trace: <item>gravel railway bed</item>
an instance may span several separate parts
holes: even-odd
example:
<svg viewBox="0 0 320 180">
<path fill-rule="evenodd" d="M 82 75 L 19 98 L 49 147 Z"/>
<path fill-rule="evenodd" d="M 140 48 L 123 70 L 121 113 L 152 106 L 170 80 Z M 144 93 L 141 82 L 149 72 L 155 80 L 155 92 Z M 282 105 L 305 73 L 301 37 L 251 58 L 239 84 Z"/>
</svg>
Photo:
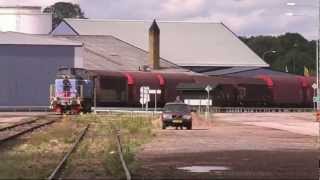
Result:
<svg viewBox="0 0 320 180">
<path fill-rule="evenodd" d="M 58 119 L 54 118 L 46 118 L 45 120 L 39 119 L 32 120 L 20 123 L 14 124 L 10 126 L 5 127 L 0 129 L 0 144 L 2 144 L 10 140 L 25 134 L 39 128 L 53 123 Z"/>
<path fill-rule="evenodd" d="M 64 167 L 71 155 L 76 149 L 79 145 L 83 139 L 88 130 L 90 125 L 88 124 L 84 129 L 79 135 L 76 139 L 75 142 L 71 148 L 65 155 L 51 174 L 47 179 L 50 180 L 57 179 L 58 177 L 62 172 Z"/>
</svg>

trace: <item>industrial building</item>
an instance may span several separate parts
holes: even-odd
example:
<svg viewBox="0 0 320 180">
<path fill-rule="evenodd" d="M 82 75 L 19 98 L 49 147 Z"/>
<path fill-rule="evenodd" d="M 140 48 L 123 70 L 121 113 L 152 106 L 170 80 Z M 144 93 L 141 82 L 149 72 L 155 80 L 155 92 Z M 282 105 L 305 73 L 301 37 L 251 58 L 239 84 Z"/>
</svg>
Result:
<svg viewBox="0 0 320 180">
<path fill-rule="evenodd" d="M 44 13 L 41 11 L 41 7 L 35 6 L 10 6 L 2 7 L 0 5 L 0 31 L 5 32 L 9 31 L 14 32 L 26 33 L 31 34 L 49 34 L 52 30 L 52 14 L 50 13 Z"/>
<path fill-rule="evenodd" d="M 80 42 L 84 44 L 83 53 L 83 68 L 94 70 L 107 70 L 112 71 L 116 70 L 121 71 L 145 71 L 152 66 L 149 60 L 149 55 L 148 51 L 143 50 L 125 42 L 118 39 L 112 36 L 65 36 L 63 37 L 73 41 Z M 160 58 L 159 63 L 160 67 L 157 71 L 176 72 L 189 72 L 189 70 L 183 68 L 169 61 Z"/>
<path fill-rule="evenodd" d="M 55 77 L 56 72 L 60 66 L 77 67 L 82 67 L 83 65 L 81 51 L 82 53 L 82 43 L 73 42 L 63 39 L 37 35 L 29 35 L 20 33 L 6 32 L 0 32 L 0 85 L 0 106 L 48 106 L 49 88 Z"/>
<path fill-rule="evenodd" d="M 269 66 L 236 37 L 227 27 L 220 23 L 165 22 L 154 23 L 146 21 L 74 20 L 66 19 L 49 35 L 33 35 L 21 33 L 5 32 L 0 32 L 0 76 L 0 81 L 2 85 L 0 89 L 0 106 L 48 106 L 49 86 L 52 82 L 59 67 L 75 67 L 96 70 L 135 71 L 170 73 L 177 73 L 209 72 L 229 68 L 246 68 L 255 69 Z"/>
<path fill-rule="evenodd" d="M 235 34 L 222 23 L 207 23 L 185 22 L 169 22 L 157 21 L 161 31 L 160 40 L 160 57 L 164 60 L 175 64 L 181 67 L 186 68 L 198 72 L 205 72 L 219 69 L 223 69 L 233 67 L 257 68 L 262 67 L 269 67 L 266 63 L 243 43 Z M 148 31 L 152 21 L 134 21 L 112 20 L 73 19 L 65 19 L 52 33 L 52 35 L 59 36 L 70 36 L 79 37 L 80 42 L 85 35 L 86 39 L 107 36 L 112 37 L 148 53 Z"/>
</svg>

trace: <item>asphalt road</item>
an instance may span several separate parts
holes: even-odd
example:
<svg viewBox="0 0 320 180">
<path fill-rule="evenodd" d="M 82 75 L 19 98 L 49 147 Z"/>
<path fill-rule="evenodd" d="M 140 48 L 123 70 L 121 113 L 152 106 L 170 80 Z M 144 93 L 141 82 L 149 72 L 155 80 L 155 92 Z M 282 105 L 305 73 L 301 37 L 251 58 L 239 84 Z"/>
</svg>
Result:
<svg viewBox="0 0 320 180">
<path fill-rule="evenodd" d="M 258 180 L 267 179 L 285 179 L 290 180 L 297 179 L 301 180 L 308 179 L 318 179 L 318 164 L 317 137 L 310 135 L 306 135 L 305 131 L 294 132 L 282 128 L 272 127 L 265 127 L 260 124 L 246 124 L 243 120 L 239 122 L 237 118 L 247 117 L 247 121 L 251 121 L 255 119 L 260 122 L 270 122 L 279 119 L 288 119 L 286 115 L 282 114 L 280 115 L 275 113 L 264 116 L 252 114 L 233 115 L 233 121 L 230 120 L 230 116 L 223 117 L 223 114 L 213 118 L 213 122 L 208 122 L 194 117 L 194 130 L 156 130 L 157 137 L 150 143 L 145 145 L 137 157 L 142 166 L 135 175 L 135 178 L 156 179 L 254 179 Z M 208 168 L 209 172 L 192 172 L 183 169 L 191 166 L 199 166 L 200 170 L 204 168 Z M 307 125 L 310 120 L 303 120 Z"/>
</svg>

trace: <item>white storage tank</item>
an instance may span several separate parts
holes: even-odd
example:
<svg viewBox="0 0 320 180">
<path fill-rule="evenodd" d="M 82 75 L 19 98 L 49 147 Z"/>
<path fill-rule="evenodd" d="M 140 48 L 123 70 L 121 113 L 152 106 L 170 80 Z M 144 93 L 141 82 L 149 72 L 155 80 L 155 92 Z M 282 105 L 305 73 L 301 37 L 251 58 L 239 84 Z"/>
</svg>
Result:
<svg viewBox="0 0 320 180">
<path fill-rule="evenodd" d="M 34 6 L 0 6 L 0 31 L 9 31 L 25 33 L 30 34 L 48 34 L 51 32 L 52 28 L 52 14 L 50 13 L 42 13 L 41 8 L 42 7 Z"/>
</svg>

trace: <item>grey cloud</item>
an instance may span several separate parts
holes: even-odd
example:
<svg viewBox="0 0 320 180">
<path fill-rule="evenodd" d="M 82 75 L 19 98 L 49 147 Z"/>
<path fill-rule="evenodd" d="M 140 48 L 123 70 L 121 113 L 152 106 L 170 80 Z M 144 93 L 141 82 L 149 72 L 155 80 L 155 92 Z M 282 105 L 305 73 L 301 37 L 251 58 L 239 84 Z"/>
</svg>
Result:
<svg viewBox="0 0 320 180">
<path fill-rule="evenodd" d="M 144 19 L 148 20 L 156 18 L 162 20 L 182 20 L 205 21 L 223 22 L 231 28 L 236 33 L 240 35 L 274 35 L 286 32 L 300 32 L 308 38 L 316 38 L 317 30 L 317 13 L 316 9 L 310 6 L 316 6 L 315 1 L 309 0 L 301 1 L 303 0 L 62 0 L 64 1 L 79 2 L 87 17 L 92 18 L 127 19 Z M 20 5 L 38 5 L 45 6 L 50 5 L 60 0 L 0 0 L 0 5 L 13 5 L 18 3 Z M 295 1 L 302 4 L 301 6 L 295 7 L 289 7 L 285 5 L 289 1 Z M 292 12 L 305 16 L 295 16 L 291 17 L 285 16 L 285 12 Z"/>
<path fill-rule="evenodd" d="M 155 18 L 163 20 L 183 20 L 206 21 L 214 21 L 223 22 L 231 28 L 236 33 L 240 35 L 274 35 L 286 32 L 299 32 L 310 38 L 315 38 L 316 30 L 316 19 L 315 17 L 316 11 L 309 7 L 305 6 L 291 8 L 286 6 L 287 0 L 270 0 L 266 1 L 260 0 L 116 0 L 82 0 L 81 4 L 88 17 L 93 18 L 129 19 L 151 19 Z M 291 17 L 285 16 L 285 13 L 290 11 L 299 14 L 309 15 L 307 16 L 295 16 Z"/>
</svg>

